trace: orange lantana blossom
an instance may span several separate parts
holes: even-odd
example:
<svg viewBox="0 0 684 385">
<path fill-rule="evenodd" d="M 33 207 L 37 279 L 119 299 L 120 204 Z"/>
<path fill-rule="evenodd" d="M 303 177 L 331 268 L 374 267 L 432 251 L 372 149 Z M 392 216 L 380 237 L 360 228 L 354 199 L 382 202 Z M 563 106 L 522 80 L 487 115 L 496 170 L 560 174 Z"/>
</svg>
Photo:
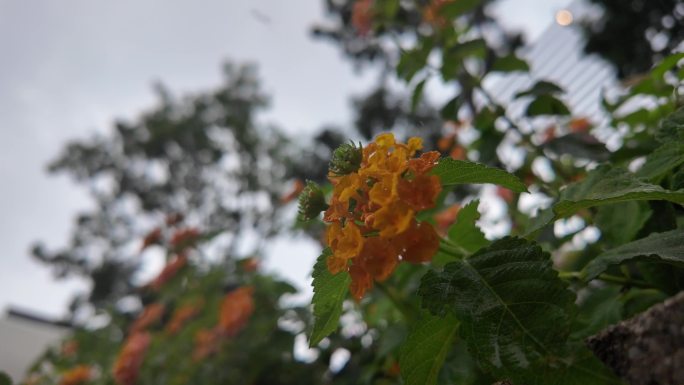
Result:
<svg viewBox="0 0 684 385">
<path fill-rule="evenodd" d="M 58 385 L 78 385 L 83 384 L 87 382 L 92 378 L 93 374 L 93 370 L 90 366 L 86 365 L 79 365 L 64 373 Z"/>
<path fill-rule="evenodd" d="M 122 349 L 119 354 L 113 368 L 113 375 L 117 384 L 122 385 L 135 385 L 139 371 L 145 357 L 145 354 L 150 343 L 151 337 L 148 332 L 133 333 L 127 338 Z"/>
<path fill-rule="evenodd" d="M 154 303 L 145 307 L 143 311 L 131 326 L 129 330 L 131 334 L 144 331 L 161 320 L 164 314 L 165 310 L 165 306 L 161 303 Z"/>
<path fill-rule="evenodd" d="M 353 279 L 349 290 L 356 299 L 362 298 L 367 290 L 371 288 L 374 281 L 382 281 L 389 277 L 399 262 L 420 263 L 430 261 L 439 246 L 439 238 L 432 225 L 416 221 L 415 216 L 419 211 L 434 207 L 436 198 L 442 189 L 439 177 L 428 174 L 439 158 L 439 152 L 427 152 L 418 157 L 414 156 L 422 147 L 422 139 L 410 138 L 406 144 L 397 142 L 391 132 L 380 135 L 363 149 L 358 169 L 341 175 L 330 172 L 329 178 L 334 187 L 330 204 L 323 219 L 330 224 L 327 228 L 326 241 L 332 252 L 327 261 L 328 270 L 334 274 L 347 271 Z"/>
</svg>

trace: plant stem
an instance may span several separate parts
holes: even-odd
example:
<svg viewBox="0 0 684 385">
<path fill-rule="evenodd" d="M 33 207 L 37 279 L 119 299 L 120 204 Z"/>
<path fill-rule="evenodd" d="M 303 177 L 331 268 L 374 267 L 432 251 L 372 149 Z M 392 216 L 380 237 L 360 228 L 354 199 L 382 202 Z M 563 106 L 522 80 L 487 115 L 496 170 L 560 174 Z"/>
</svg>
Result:
<svg viewBox="0 0 684 385">
<path fill-rule="evenodd" d="M 632 277 L 624 277 L 611 275 L 603 273 L 596 278 L 605 282 L 618 284 L 626 286 L 641 288 L 654 289 L 653 285 L 645 281 L 631 278 Z M 558 274 L 559 278 L 568 280 L 573 279 L 583 279 L 584 277 L 583 272 L 559 272 Z"/>
</svg>

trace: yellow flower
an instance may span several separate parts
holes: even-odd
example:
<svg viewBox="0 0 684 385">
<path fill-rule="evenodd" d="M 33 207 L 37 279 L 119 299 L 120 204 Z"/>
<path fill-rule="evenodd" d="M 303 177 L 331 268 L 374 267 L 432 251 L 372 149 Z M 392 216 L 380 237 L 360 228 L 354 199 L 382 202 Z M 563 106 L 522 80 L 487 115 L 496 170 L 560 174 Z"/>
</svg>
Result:
<svg viewBox="0 0 684 385">
<path fill-rule="evenodd" d="M 392 237 L 406 230 L 414 216 L 415 212 L 406 204 L 400 201 L 394 201 L 389 204 L 376 211 L 373 217 L 373 228 L 380 231 L 379 235 L 382 237 Z"/>
<path fill-rule="evenodd" d="M 357 225 L 348 220 L 344 227 L 339 222 L 335 222 L 328 228 L 327 239 L 335 257 L 346 260 L 357 256 L 361 250 L 363 245 L 363 238 Z"/>
<path fill-rule="evenodd" d="M 418 158 L 414 158 L 416 152 L 422 149 L 422 139 L 410 138 L 406 144 L 397 142 L 391 132 L 376 136 L 375 141 L 362 148 L 360 166 L 342 175 L 331 168 L 329 178 L 334 186 L 330 205 L 324 216 L 324 221 L 329 223 L 326 233 L 326 241 L 333 254 L 327 258 L 327 269 L 334 274 L 346 272 L 351 276 L 350 292 L 358 300 L 372 287 L 374 280 L 381 281 L 389 277 L 400 261 L 417 263 L 429 261 L 435 253 L 439 243 L 439 238 L 431 225 L 416 223 L 415 216 L 417 212 L 434 206 L 437 197 L 442 190 L 439 177 L 426 174 L 437 164 L 439 153 L 435 152 L 424 153 Z"/>
</svg>

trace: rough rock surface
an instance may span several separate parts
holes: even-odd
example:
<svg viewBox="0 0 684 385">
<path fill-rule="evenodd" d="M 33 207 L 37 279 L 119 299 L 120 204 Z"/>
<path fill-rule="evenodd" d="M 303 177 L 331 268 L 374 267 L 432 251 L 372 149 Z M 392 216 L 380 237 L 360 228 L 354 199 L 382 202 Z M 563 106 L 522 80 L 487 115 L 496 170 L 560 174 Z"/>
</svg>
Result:
<svg viewBox="0 0 684 385">
<path fill-rule="evenodd" d="M 587 344 L 597 357 L 628 383 L 634 385 L 684 385 L 684 291 L 660 304 L 656 305 L 645 312 L 602 331 L 598 334 L 587 339 Z"/>
</svg>

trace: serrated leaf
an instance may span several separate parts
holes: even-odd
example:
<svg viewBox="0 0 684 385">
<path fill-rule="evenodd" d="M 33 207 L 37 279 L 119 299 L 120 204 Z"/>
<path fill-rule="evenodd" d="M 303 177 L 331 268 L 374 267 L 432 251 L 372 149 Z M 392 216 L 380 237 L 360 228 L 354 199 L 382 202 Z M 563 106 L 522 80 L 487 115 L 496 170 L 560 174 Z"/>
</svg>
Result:
<svg viewBox="0 0 684 385">
<path fill-rule="evenodd" d="M 519 58 L 513 54 L 509 54 L 511 55 L 496 58 L 490 70 L 492 72 L 505 72 L 505 73 L 518 71 L 522 71 L 526 72 L 529 71 L 529 66 L 526 61 Z"/>
<path fill-rule="evenodd" d="M 600 254 L 585 267 L 585 279 L 589 281 L 596 278 L 610 266 L 619 264 L 637 259 L 642 260 L 655 260 L 675 265 L 680 267 L 684 267 L 684 230 L 680 229 L 670 231 L 652 234 L 647 237 L 628 243 Z"/>
<path fill-rule="evenodd" d="M 574 295 L 551 267 L 550 256 L 534 243 L 516 238 L 508 237 L 497 241 L 487 248 L 482 249 L 469 258 L 447 264 L 442 272 L 429 272 L 423 277 L 419 291 L 424 306 L 434 314 L 443 315 L 453 312 L 461 323 L 460 334 L 468 343 L 470 350 L 482 367 L 500 379 L 509 379 L 516 383 L 531 385 L 544 384 L 606 384 L 615 382 L 590 356 L 586 356 L 586 349 L 578 348 L 578 354 L 566 353 L 568 335 L 570 331 L 570 315 L 574 310 Z"/>
<path fill-rule="evenodd" d="M 451 242 L 461 247 L 471 253 L 485 246 L 489 243 L 482 232 L 477 226 L 475 222 L 481 217 L 478 211 L 479 201 L 477 199 L 470 202 L 459 211 L 456 221 L 449 229 L 448 233 L 448 237 Z"/>
<path fill-rule="evenodd" d="M 428 314 L 424 314 L 409 333 L 407 339 L 402 345 L 399 358 L 401 373 L 405 385 L 431 385 L 436 383 L 446 356 L 451 346 L 458 327 L 458 321 L 452 316 L 438 317 Z"/>
<path fill-rule="evenodd" d="M 684 163 L 684 143 L 676 141 L 669 142 L 658 148 L 646 157 L 646 161 L 643 165 L 635 174 L 637 177 L 657 182 L 666 174 L 673 169 Z"/>
<path fill-rule="evenodd" d="M 523 182 L 515 176 L 501 169 L 491 167 L 481 164 L 473 162 L 446 158 L 442 158 L 436 167 L 432 170 L 432 174 L 439 176 L 443 186 L 462 184 L 478 184 L 489 183 L 499 185 L 507 188 L 515 192 L 527 192 L 527 188 Z"/>
<path fill-rule="evenodd" d="M 314 324 L 310 339 L 310 346 L 314 347 L 324 338 L 337 329 L 340 317 L 342 313 L 342 305 L 347 293 L 349 284 L 351 280 L 349 274 L 344 273 L 332 274 L 328 271 L 326 260 L 332 254 L 329 248 L 326 248 L 316 261 L 312 275 L 314 279 L 312 283 L 314 294 L 312 300 L 314 320 Z"/>
<path fill-rule="evenodd" d="M 681 142 L 684 141 L 684 107 L 682 107 L 661 121 L 659 128 L 656 133 L 656 139 L 664 143 L 672 141 L 677 141 Z"/>
<path fill-rule="evenodd" d="M 584 180 L 570 185 L 562 191 L 559 202 L 554 205 L 554 211 L 558 218 L 567 217 L 584 208 L 626 201 L 653 200 L 665 200 L 684 205 L 684 190 L 670 191 L 658 186 L 641 181 L 624 168 L 604 165 L 590 172 Z"/>
<path fill-rule="evenodd" d="M 564 116 L 570 114 L 570 110 L 560 99 L 548 94 L 538 96 L 527 106 L 525 114 L 530 117 L 548 115 L 560 115 Z"/>
</svg>

